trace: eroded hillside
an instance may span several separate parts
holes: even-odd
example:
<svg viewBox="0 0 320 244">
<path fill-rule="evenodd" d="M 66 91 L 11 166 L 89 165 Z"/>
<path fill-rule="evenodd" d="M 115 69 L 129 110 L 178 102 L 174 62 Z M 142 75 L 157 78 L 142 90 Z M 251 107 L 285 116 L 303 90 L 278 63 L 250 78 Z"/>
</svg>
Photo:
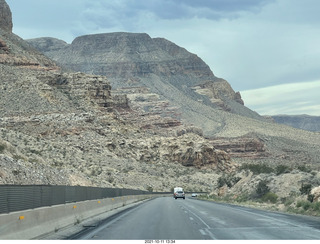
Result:
<svg viewBox="0 0 320 244">
<path fill-rule="evenodd" d="M 162 126 L 184 124 L 202 131 L 204 136 L 211 139 L 214 146 L 221 149 L 237 151 L 237 159 L 247 160 L 254 151 L 259 152 L 261 145 L 253 144 L 249 151 L 243 150 L 243 144 L 257 139 L 264 149 L 263 157 L 259 156 L 260 160 L 275 164 L 283 163 L 288 165 L 307 164 L 319 167 L 319 133 L 310 133 L 274 123 L 247 108 L 239 93 L 234 91 L 228 82 L 215 76 L 208 66 L 197 56 L 163 38 L 151 38 L 148 34 L 138 33 L 126 33 L 120 32 L 81 36 L 77 38 L 70 44 L 51 38 L 40 38 L 28 40 L 28 42 L 66 68 L 79 71 L 107 76 L 112 88 L 112 93 L 126 95 L 131 107 L 139 108 L 140 116 L 131 116 L 125 112 L 121 114 L 126 118 L 139 124 L 141 128 L 157 128 L 147 123 L 143 116 L 150 119 L 151 114 L 154 119 L 167 118 L 167 122 Z"/>
</svg>

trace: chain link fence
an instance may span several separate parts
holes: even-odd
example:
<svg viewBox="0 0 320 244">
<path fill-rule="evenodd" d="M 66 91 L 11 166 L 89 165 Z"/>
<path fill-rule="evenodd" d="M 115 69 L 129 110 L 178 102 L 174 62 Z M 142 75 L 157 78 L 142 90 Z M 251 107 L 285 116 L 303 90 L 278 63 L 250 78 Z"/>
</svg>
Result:
<svg viewBox="0 0 320 244">
<path fill-rule="evenodd" d="M 116 197 L 120 196 L 150 194 L 159 194 L 156 192 L 151 192 L 131 189 L 111 188 L 88 187 L 80 186 L 69 186 L 47 185 L 0 185 L 0 214 L 42 207 L 81 201 Z"/>
</svg>

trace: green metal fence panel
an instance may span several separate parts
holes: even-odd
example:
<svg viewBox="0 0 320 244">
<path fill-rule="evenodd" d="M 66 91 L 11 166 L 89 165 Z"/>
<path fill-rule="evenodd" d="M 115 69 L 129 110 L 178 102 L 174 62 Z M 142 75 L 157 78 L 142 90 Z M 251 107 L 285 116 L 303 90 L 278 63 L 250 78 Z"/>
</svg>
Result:
<svg viewBox="0 0 320 244">
<path fill-rule="evenodd" d="M 0 185 L 0 214 L 43 207 L 82 201 L 115 197 L 124 196 L 126 195 L 151 194 L 150 192 L 132 189 L 112 188 L 89 187 L 81 186 L 70 186 L 48 185 Z M 157 192 L 153 192 L 152 194 L 158 194 Z"/>
<path fill-rule="evenodd" d="M 9 212 L 8 203 L 8 187 L 4 186 L 2 187 L 0 187 L 0 213 L 7 213 Z"/>
</svg>

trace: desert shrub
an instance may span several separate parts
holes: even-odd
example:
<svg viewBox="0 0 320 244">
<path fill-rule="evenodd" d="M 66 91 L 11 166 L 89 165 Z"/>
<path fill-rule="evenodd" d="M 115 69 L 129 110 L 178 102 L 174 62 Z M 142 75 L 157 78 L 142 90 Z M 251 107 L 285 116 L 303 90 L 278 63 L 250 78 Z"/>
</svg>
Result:
<svg viewBox="0 0 320 244">
<path fill-rule="evenodd" d="M 218 187 L 223 187 L 221 186 L 227 185 L 229 188 L 236 184 L 241 178 L 239 177 L 237 177 L 233 175 L 224 175 L 220 177 L 219 176 L 218 183 Z"/>
<path fill-rule="evenodd" d="M 219 188 L 225 185 L 226 184 L 226 180 L 222 175 L 220 178 L 219 176 L 218 182 L 218 186 Z"/>
<path fill-rule="evenodd" d="M 298 207 L 298 208 L 302 206 L 303 202 L 304 201 L 299 201 L 296 203 L 296 207 Z"/>
<path fill-rule="evenodd" d="M 295 197 L 290 196 L 288 197 L 284 197 L 280 199 L 283 204 L 288 207 L 289 206 L 293 203 L 295 202 Z"/>
<path fill-rule="evenodd" d="M 308 201 L 312 203 L 314 199 L 314 195 L 312 194 L 308 194 L 307 199 Z"/>
<path fill-rule="evenodd" d="M 271 167 L 267 165 L 263 164 L 243 164 L 240 169 L 246 169 L 250 170 L 254 174 L 269 173 L 273 173 L 274 171 L 275 170 Z"/>
<path fill-rule="evenodd" d="M 109 183 L 113 183 L 115 179 L 113 176 L 108 176 L 107 180 Z"/>
<path fill-rule="evenodd" d="M 302 184 L 300 189 L 299 189 L 302 195 L 309 195 L 311 191 L 312 187 L 312 185 L 308 183 L 309 184 Z"/>
<path fill-rule="evenodd" d="M 313 206 L 313 210 L 316 211 L 320 211 L 320 202 L 316 202 L 312 204 Z"/>
<path fill-rule="evenodd" d="M 290 168 L 288 166 L 284 165 L 280 164 L 282 165 L 277 165 L 275 171 L 276 171 L 276 175 L 278 175 L 290 172 Z"/>
<path fill-rule="evenodd" d="M 238 195 L 235 199 L 236 202 L 245 202 L 249 200 L 251 198 L 246 194 L 240 194 L 242 195 Z"/>
<path fill-rule="evenodd" d="M 298 201 L 296 206 L 299 208 L 302 207 L 305 211 L 309 209 L 312 205 L 312 203 L 308 201 Z"/>
<path fill-rule="evenodd" d="M 305 165 L 300 165 L 297 167 L 299 169 L 297 170 L 301 170 L 299 171 L 310 173 L 311 172 L 311 168 Z"/>
<path fill-rule="evenodd" d="M 258 198 L 262 197 L 264 195 L 270 191 L 269 187 L 267 186 L 267 182 L 263 180 L 259 182 L 256 189 L 256 193 Z"/>
<path fill-rule="evenodd" d="M 309 201 L 298 201 L 296 205 L 297 208 L 301 208 L 306 211 L 309 210 L 309 211 L 313 211 L 318 212 L 320 209 L 320 202 L 313 202 L 313 203 Z"/>
<path fill-rule="evenodd" d="M 6 147 L 4 144 L 1 144 L 0 147 L 0 153 L 3 153 L 5 151 Z"/>
<path fill-rule="evenodd" d="M 268 192 L 262 196 L 261 199 L 263 202 L 267 202 L 276 203 L 278 198 L 278 197 L 275 193 L 271 192 Z"/>
</svg>

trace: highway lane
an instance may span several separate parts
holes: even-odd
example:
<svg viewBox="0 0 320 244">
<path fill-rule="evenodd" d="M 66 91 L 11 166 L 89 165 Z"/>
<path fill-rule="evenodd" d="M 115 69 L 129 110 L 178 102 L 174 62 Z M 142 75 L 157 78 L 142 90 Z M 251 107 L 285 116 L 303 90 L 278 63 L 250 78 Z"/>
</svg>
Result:
<svg viewBox="0 0 320 244">
<path fill-rule="evenodd" d="M 238 240 L 301 240 L 303 239 L 320 240 L 320 218 L 279 213 L 260 210 L 231 205 L 198 200 L 190 198 L 176 200 L 171 197 L 159 197 L 139 205 L 106 221 L 101 225 L 82 235 L 78 236 L 78 239 L 103 240 L 194 240 L 210 239 L 229 240 L 235 239 Z"/>
</svg>

